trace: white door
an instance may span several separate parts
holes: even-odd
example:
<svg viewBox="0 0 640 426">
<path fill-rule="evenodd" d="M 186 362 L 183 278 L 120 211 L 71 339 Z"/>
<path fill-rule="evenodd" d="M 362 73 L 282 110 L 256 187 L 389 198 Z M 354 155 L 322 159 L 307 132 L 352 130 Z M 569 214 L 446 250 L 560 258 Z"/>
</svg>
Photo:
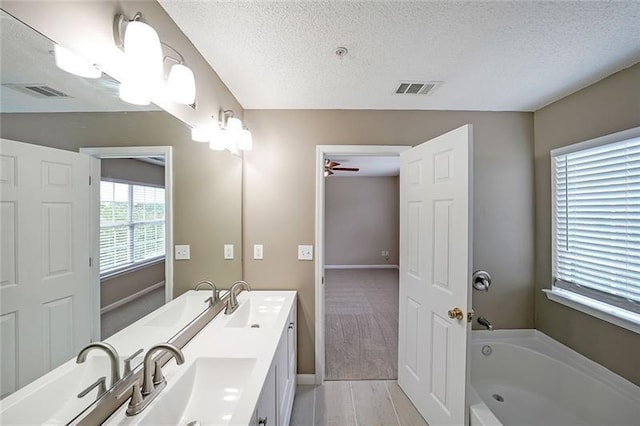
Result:
<svg viewBox="0 0 640 426">
<path fill-rule="evenodd" d="M 401 153 L 400 194 L 400 282 L 398 383 L 431 426 L 468 424 L 466 389 L 468 379 L 467 342 L 471 326 L 467 322 L 467 314 L 471 308 L 470 288 L 472 233 L 472 198 L 470 180 L 472 176 L 472 125 L 466 125 Z M 460 319 L 450 318 L 449 311 L 461 310 Z"/>
<path fill-rule="evenodd" d="M 1 391 L 3 396 L 14 391 L 75 356 L 90 340 L 90 274 L 89 257 L 91 253 L 89 215 L 89 157 L 81 154 L 1 139 L 0 144 L 0 248 L 1 252 L 0 279 Z"/>
</svg>

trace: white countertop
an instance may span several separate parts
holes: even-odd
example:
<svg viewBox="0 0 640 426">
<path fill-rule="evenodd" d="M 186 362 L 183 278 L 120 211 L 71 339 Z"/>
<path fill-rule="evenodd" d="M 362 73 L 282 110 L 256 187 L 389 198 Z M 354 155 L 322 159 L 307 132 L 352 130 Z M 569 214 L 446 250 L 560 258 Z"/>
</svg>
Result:
<svg viewBox="0 0 640 426">
<path fill-rule="evenodd" d="M 215 424 L 249 424 L 260 396 L 261 391 L 275 355 L 279 341 L 288 319 L 288 315 L 295 301 L 296 291 L 254 291 L 241 293 L 238 297 L 240 306 L 233 314 L 228 316 L 221 312 L 197 335 L 182 349 L 186 362 L 179 366 L 173 359 L 162 368 L 168 385 L 143 412 L 133 417 L 126 417 L 126 403 L 104 424 L 146 424 L 145 419 L 148 414 L 167 406 L 169 398 L 174 398 L 172 389 L 196 361 L 201 362 L 203 358 L 224 358 L 219 362 L 224 363 L 231 359 L 255 359 L 255 363 L 246 364 L 252 371 L 233 371 L 234 367 L 229 367 L 231 374 L 242 375 L 242 384 L 233 392 L 239 392 L 232 415 L 223 411 L 216 414 Z M 262 312 L 271 313 L 268 320 L 260 328 L 242 327 L 227 327 L 242 319 L 248 309 L 242 310 L 244 304 Z M 215 407 L 214 395 L 223 395 L 225 383 L 209 381 L 204 392 L 211 398 L 211 406 Z M 200 421 L 204 424 L 209 423 L 196 418 L 190 418 L 188 413 L 177 420 L 162 420 L 170 424 L 186 424 L 192 421 Z M 153 424 L 159 420 L 154 419 Z"/>
</svg>

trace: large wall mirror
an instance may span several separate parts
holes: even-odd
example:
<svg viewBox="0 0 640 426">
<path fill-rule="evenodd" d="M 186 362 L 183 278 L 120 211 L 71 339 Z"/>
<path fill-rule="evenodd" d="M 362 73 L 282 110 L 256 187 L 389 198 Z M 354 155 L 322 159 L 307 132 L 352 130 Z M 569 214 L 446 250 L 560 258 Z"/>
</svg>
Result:
<svg viewBox="0 0 640 426">
<path fill-rule="evenodd" d="M 164 329 L 123 338 L 121 331 L 204 280 L 211 280 L 220 288 L 228 288 L 232 282 L 242 278 L 241 240 L 242 158 L 225 151 L 210 151 L 207 145 L 192 142 L 189 126 L 152 104 L 143 108 L 120 101 L 117 82 L 106 75 L 94 80 L 75 76 L 57 68 L 53 52 L 55 43 L 1 10 L 1 26 L 0 152 L 1 230 L 0 302 L 1 374 L 0 393 L 3 399 L 76 356 L 90 341 L 105 340 L 113 344 L 123 360 L 137 350 L 169 339 L 184 326 L 184 315 L 164 315 Z M 173 244 L 190 245 L 190 260 L 172 260 L 173 247 L 167 245 L 170 230 Z M 224 259 L 224 244 L 234 244 L 234 259 Z M 78 272 L 94 253 L 98 253 L 88 273 Z M 77 403 L 78 410 L 92 404 L 96 393 Z M 88 179 L 97 160 L 100 173 L 89 186 Z M 99 277 L 97 287 L 92 289 L 91 275 Z M 75 195 L 65 199 L 67 189 L 75 189 Z M 100 220 L 90 222 L 92 210 Z M 109 154 L 95 154 L 107 146 Z M 95 377 L 87 375 L 86 381 L 94 381 Z M 78 157 L 90 158 L 75 163 Z"/>
</svg>

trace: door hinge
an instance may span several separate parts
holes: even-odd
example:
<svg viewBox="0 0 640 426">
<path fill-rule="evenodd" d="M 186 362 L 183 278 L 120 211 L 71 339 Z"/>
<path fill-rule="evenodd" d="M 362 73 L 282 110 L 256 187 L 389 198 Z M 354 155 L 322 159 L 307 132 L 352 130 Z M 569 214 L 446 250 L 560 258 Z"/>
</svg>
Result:
<svg viewBox="0 0 640 426">
<path fill-rule="evenodd" d="M 324 285 L 325 280 L 324 275 L 321 279 L 321 284 Z"/>
<path fill-rule="evenodd" d="M 92 176 L 89 176 L 89 186 L 93 185 L 92 184 Z"/>
<path fill-rule="evenodd" d="M 92 267 L 92 257 L 89 257 L 89 267 Z"/>
</svg>

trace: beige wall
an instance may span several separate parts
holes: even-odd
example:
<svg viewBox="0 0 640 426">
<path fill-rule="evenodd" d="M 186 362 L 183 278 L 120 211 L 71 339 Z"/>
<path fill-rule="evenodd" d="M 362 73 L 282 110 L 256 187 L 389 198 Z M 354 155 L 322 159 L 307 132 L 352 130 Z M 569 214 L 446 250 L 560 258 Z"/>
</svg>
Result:
<svg viewBox="0 0 640 426">
<path fill-rule="evenodd" d="M 491 291 L 485 294 L 474 293 L 474 307 L 477 313 L 487 316 L 498 328 L 532 328 L 533 321 L 533 113 L 427 111 L 304 111 L 246 110 L 245 118 L 254 136 L 254 150 L 245 155 L 243 204 L 244 222 L 245 278 L 257 289 L 294 289 L 299 291 L 298 325 L 299 373 L 314 373 L 314 262 L 296 260 L 297 244 L 314 244 L 315 174 L 315 146 L 321 144 L 415 145 L 466 123 L 474 125 L 474 209 L 474 267 L 489 270 L 493 275 L 494 281 Z M 265 260 L 253 260 L 251 250 L 254 243 L 265 244 Z"/>
<path fill-rule="evenodd" d="M 640 335 L 548 300 L 540 290 L 551 286 L 551 267 L 550 263 L 551 243 L 550 170 L 550 150 L 559 147 L 601 136 L 634 127 L 640 126 L 640 63 L 558 101 L 540 110 L 535 113 L 535 176 L 536 198 L 536 246 L 535 327 L 547 334 L 635 383 L 640 383 Z"/>
<path fill-rule="evenodd" d="M 100 306 L 102 308 L 160 282 L 164 281 L 165 275 L 165 261 L 135 269 L 134 271 L 101 280 L 100 299 Z"/>
<path fill-rule="evenodd" d="M 332 176 L 325 179 L 325 265 L 398 265 L 399 221 L 399 177 L 344 177 Z M 390 257 L 386 259 L 380 255 L 382 250 L 390 250 Z"/>
<path fill-rule="evenodd" d="M 104 178 L 109 178 L 117 180 L 125 180 L 130 182 L 153 185 L 155 186 L 164 187 L 165 170 L 163 166 L 158 165 L 135 159 L 129 158 L 115 158 L 111 159 L 101 159 L 101 176 Z"/>
<path fill-rule="evenodd" d="M 241 244 L 242 200 L 242 159 L 225 151 L 211 151 L 206 144 L 192 142 L 189 129 L 180 121 L 165 112 L 123 113 L 94 113 L 0 114 L 0 136 L 9 139 L 74 151 L 81 147 L 124 146 L 150 146 L 165 145 L 173 147 L 174 172 L 174 244 L 191 244 L 191 260 L 174 262 L 174 292 L 176 296 L 191 288 L 201 279 L 210 279 L 224 288 L 234 281 L 242 277 Z M 235 260 L 223 260 L 223 243 L 232 243 L 237 247 Z"/>
</svg>

